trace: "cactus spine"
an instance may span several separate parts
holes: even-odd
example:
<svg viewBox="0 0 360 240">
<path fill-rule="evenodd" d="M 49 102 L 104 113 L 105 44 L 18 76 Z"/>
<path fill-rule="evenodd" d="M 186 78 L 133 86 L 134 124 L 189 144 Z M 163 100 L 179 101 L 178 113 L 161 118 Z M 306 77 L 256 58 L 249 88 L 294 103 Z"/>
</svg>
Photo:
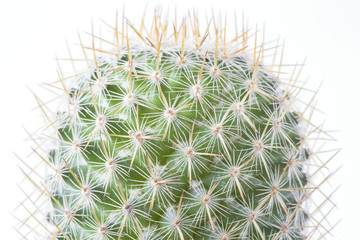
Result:
<svg viewBox="0 0 360 240">
<path fill-rule="evenodd" d="M 314 157 L 308 140 L 309 136 L 322 133 L 305 114 L 311 115 L 314 108 L 310 103 L 300 102 L 298 94 L 305 91 L 298 82 L 301 69 L 295 65 L 293 73 L 286 77 L 282 76 L 282 63 L 274 64 L 279 46 L 271 46 L 259 40 L 256 29 L 254 33 L 243 26 L 242 32 L 231 36 L 226 26 L 214 19 L 201 30 L 197 15 L 186 17 L 181 24 L 171 27 L 156 10 L 151 24 L 145 27 L 144 22 L 138 27 L 124 19 L 113 28 L 114 42 L 91 33 L 92 43 L 89 47 L 80 42 L 87 68 L 85 72 L 68 78 L 59 70 L 59 85 L 63 91 L 63 98 L 53 120 L 41 132 L 50 147 L 33 150 L 50 169 L 45 181 L 37 185 L 50 203 L 43 226 L 46 230 L 47 239 L 219 239 L 308 239 L 321 236 L 325 231 L 320 221 L 313 216 L 305 206 L 318 186 L 311 178 L 322 168 Z M 111 47 L 105 48 L 94 46 L 97 40 Z M 274 61 L 266 55 L 274 50 Z M 56 129 L 52 135 L 42 132 Z M 317 165 L 314 171 L 306 165 Z"/>
</svg>

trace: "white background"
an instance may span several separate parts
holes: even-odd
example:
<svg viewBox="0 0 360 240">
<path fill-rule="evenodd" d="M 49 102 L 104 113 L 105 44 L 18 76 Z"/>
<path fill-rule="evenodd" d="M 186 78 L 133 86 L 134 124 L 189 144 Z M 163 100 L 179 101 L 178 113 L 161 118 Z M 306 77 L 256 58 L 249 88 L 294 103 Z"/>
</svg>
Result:
<svg viewBox="0 0 360 240">
<path fill-rule="evenodd" d="M 316 88 L 323 81 L 322 87 L 318 97 L 318 107 L 326 113 L 320 117 L 326 120 L 326 128 L 339 131 L 333 134 L 339 139 L 337 145 L 343 149 L 335 160 L 342 168 L 333 180 L 333 186 L 343 185 L 334 197 L 340 210 L 338 218 L 344 220 L 334 229 L 335 239 L 359 239 L 359 233 L 360 161 L 359 155 L 360 143 L 359 95 L 360 45 L 360 1 L 341 0 L 337 1 L 331 0 L 312 1 L 308 0 L 294 1 L 228 1 L 224 0 L 218 1 L 182 0 L 176 1 L 179 11 L 194 7 L 201 12 L 220 9 L 232 15 L 235 8 L 240 16 L 242 11 L 252 27 L 257 23 L 261 28 L 265 22 L 267 38 L 280 36 L 281 39 L 286 39 L 285 54 L 290 63 L 301 62 L 307 56 L 306 73 L 309 73 L 309 86 Z M 17 187 L 21 174 L 17 166 L 22 164 L 15 157 L 13 152 L 23 155 L 30 152 L 23 140 L 27 135 L 21 126 L 31 126 L 35 115 L 31 109 L 37 105 L 28 87 L 34 89 L 41 82 L 48 82 L 57 80 L 55 54 L 66 56 L 66 38 L 72 48 L 77 48 L 77 31 L 90 30 L 91 17 L 114 23 L 116 9 L 121 9 L 124 3 L 126 7 L 126 15 L 130 19 L 136 19 L 142 14 L 145 3 L 149 2 L 149 10 L 154 5 L 152 1 L 122 1 L 30 0 L 8 0 L 0 3 L 0 133 L 0 239 L 17 239 L 17 235 L 12 226 L 16 221 L 10 214 L 23 196 Z M 155 1 L 163 4 L 171 1 Z"/>
</svg>

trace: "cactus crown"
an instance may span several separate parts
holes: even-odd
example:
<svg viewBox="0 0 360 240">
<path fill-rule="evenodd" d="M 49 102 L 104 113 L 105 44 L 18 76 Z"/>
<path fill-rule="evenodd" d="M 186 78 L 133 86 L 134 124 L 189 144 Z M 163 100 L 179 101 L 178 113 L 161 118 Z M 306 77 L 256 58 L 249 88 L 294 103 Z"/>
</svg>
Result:
<svg viewBox="0 0 360 240">
<path fill-rule="evenodd" d="M 315 154 L 313 141 L 326 133 L 310 121 L 314 108 L 313 103 L 299 100 L 299 94 L 307 91 L 299 82 L 301 67 L 295 65 L 292 74 L 283 75 L 282 55 L 277 44 L 261 42 L 257 29 L 253 32 L 243 24 L 242 30 L 231 35 L 225 24 L 212 18 L 201 30 L 197 14 L 189 14 L 180 24 L 175 20 L 170 24 L 157 9 L 149 25 L 142 21 L 139 27 L 124 18 L 111 29 L 114 37 L 110 41 L 91 32 L 91 47 L 80 42 L 87 69 L 68 78 L 60 68 L 57 85 L 61 87 L 63 99 L 51 119 L 43 102 L 38 102 L 48 123 L 41 131 L 40 137 L 49 145 L 45 148 L 36 140 L 37 147 L 34 151 L 49 168 L 45 182 L 35 183 L 33 173 L 25 173 L 27 179 L 34 183 L 40 194 L 33 194 L 27 199 L 43 197 L 50 207 L 40 210 L 45 216 L 44 222 L 29 231 L 35 233 L 46 228 L 45 239 L 219 239 L 307 239 L 323 236 L 328 230 L 316 214 L 325 215 L 321 208 L 329 199 L 310 205 L 311 197 L 327 179 L 315 180 L 325 164 Z M 36 217 L 37 212 L 30 216 L 40 223 L 43 218 Z M 95 46 L 97 41 L 110 47 Z"/>
</svg>

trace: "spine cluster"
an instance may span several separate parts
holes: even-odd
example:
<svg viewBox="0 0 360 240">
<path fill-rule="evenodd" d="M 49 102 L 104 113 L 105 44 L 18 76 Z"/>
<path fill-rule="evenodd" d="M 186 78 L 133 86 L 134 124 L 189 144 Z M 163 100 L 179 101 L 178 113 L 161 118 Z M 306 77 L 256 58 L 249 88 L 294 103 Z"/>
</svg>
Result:
<svg viewBox="0 0 360 240">
<path fill-rule="evenodd" d="M 326 133 L 310 121 L 315 108 L 311 102 L 299 99 L 300 93 L 308 90 L 302 86 L 299 77 L 302 66 L 293 65 L 294 70 L 283 77 L 282 54 L 277 44 L 261 42 L 257 29 L 252 31 L 242 24 L 242 30 L 231 34 L 224 21 L 216 21 L 215 16 L 201 28 L 196 14 L 188 14 L 178 26 L 177 21 L 164 21 L 159 11 L 156 11 L 148 26 L 143 19 L 138 28 L 125 18 L 112 28 L 113 38 L 106 39 L 91 32 L 91 46 L 80 43 L 87 70 L 68 77 L 59 68 L 59 81 L 55 84 L 62 89 L 62 99 L 51 120 L 44 103 L 38 101 L 48 123 L 41 131 L 42 138 L 47 142 L 45 149 L 40 142 L 34 152 L 49 169 L 45 180 L 38 185 L 27 172 L 25 177 L 34 184 L 48 204 L 48 208 L 38 207 L 45 216 L 43 222 L 33 213 L 32 218 L 42 223 L 39 228 L 46 231 L 44 239 L 147 239 L 215 239 L 219 240 L 242 239 L 321 239 L 329 230 L 323 223 L 321 207 L 328 201 L 314 203 L 310 198 L 330 176 L 322 176 L 320 184 L 314 180 L 326 164 L 316 154 L 310 139 L 318 139 Z M 101 47 L 96 46 L 95 42 L 101 42 Z"/>
</svg>

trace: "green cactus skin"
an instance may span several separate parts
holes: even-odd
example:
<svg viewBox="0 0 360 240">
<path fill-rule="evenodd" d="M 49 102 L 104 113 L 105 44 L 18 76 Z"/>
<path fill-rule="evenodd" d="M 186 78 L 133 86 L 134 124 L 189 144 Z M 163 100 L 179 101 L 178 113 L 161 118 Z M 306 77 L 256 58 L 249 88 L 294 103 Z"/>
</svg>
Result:
<svg viewBox="0 0 360 240">
<path fill-rule="evenodd" d="M 297 68 L 287 82 L 280 77 L 281 65 L 266 65 L 267 46 L 246 29 L 231 39 L 227 28 L 213 21 L 201 34 L 197 16 L 187 18 L 171 32 L 157 11 L 151 28 L 136 27 L 126 20 L 122 21 L 122 29 L 115 28 L 113 48 L 104 50 L 94 46 L 94 38 L 100 38 L 92 34 L 92 46 L 84 56 L 89 69 L 68 81 L 59 70 L 60 82 L 66 99 L 56 113 L 56 134 L 45 137 L 52 145 L 41 158 L 50 168 L 50 173 L 41 187 L 51 203 L 46 215 L 47 239 L 147 239 L 216 239 L 220 240 L 241 239 L 312 239 L 319 227 L 303 206 L 315 188 L 309 179 L 310 174 L 304 166 L 311 160 L 311 149 L 307 143 L 307 138 L 314 128 L 310 128 L 308 122 L 297 105 L 298 95 L 302 88 L 297 86 Z M 82 50 L 87 49 L 81 41 Z"/>
</svg>

